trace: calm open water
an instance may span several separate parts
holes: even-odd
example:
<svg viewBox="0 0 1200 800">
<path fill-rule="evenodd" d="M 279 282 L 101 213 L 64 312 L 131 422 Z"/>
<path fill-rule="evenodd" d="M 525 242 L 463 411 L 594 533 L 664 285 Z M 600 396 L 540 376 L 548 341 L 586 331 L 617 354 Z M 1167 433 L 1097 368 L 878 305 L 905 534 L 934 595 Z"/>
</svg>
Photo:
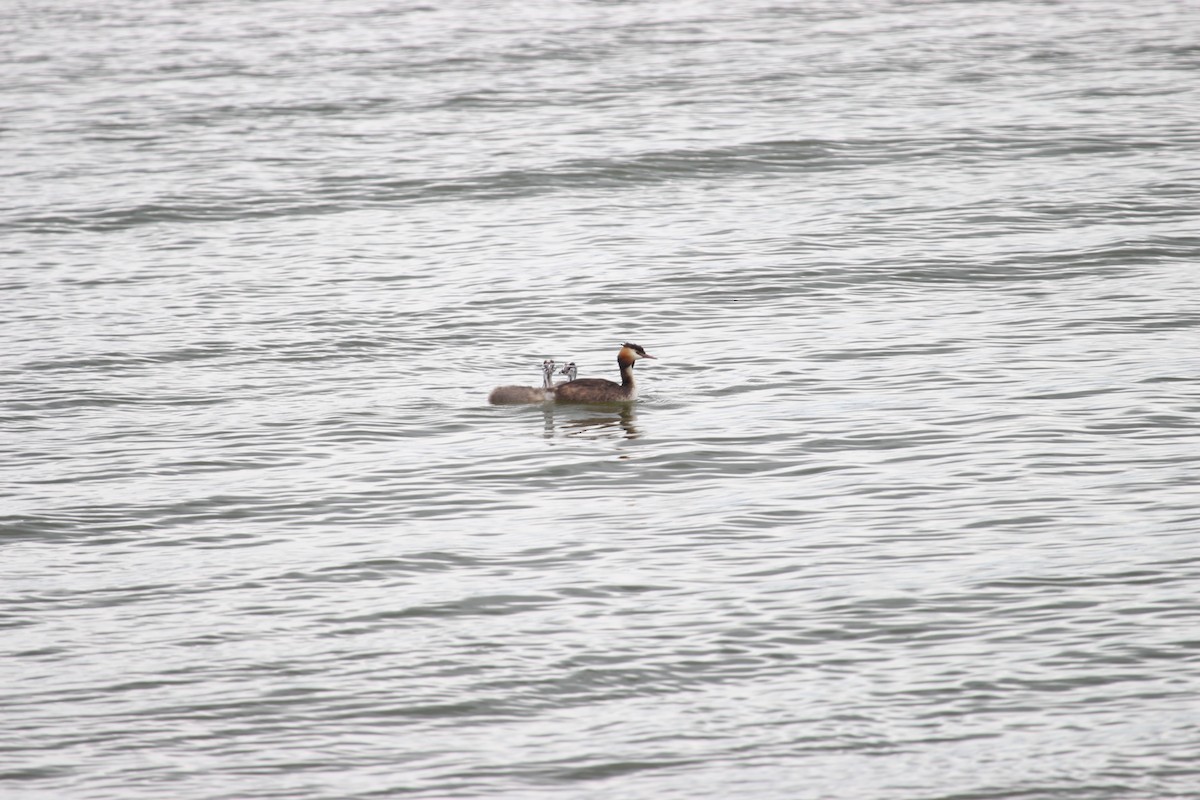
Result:
<svg viewBox="0 0 1200 800">
<path fill-rule="evenodd" d="M 1188 2 L 897 2 L 384 2 L 64 2 L 3 3 L 0 96 L 0 795 L 6 798 L 152 800 L 539 797 L 602 799 L 1077 800 L 1196 798 L 1200 781 L 1200 5 Z M 487 406 L 493 385 L 538 382 L 541 359 L 577 360 L 583 377 L 616 377 L 616 347 L 629 338 L 659 357 L 639 364 L 642 398 L 633 410 Z"/>
</svg>

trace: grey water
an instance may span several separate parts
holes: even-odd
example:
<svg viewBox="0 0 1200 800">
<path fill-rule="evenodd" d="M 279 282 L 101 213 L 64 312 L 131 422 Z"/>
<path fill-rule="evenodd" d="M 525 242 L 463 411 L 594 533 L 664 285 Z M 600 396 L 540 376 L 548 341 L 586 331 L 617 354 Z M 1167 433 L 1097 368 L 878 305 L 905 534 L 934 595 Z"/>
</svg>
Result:
<svg viewBox="0 0 1200 800">
<path fill-rule="evenodd" d="M 1196 798 L 1200 788 L 1200 6 L 1192 2 L 1089 0 L 590 1 L 160 0 L 128 3 L 9 0 L 0 19 L 0 797 L 157 800 L 513 797 L 1001 800 Z M 542 358 L 577 361 L 581 377 L 616 378 L 616 350 L 629 339 L 658 358 L 637 364 L 640 398 L 633 407 L 488 406 L 492 386 L 539 383 Z"/>
</svg>

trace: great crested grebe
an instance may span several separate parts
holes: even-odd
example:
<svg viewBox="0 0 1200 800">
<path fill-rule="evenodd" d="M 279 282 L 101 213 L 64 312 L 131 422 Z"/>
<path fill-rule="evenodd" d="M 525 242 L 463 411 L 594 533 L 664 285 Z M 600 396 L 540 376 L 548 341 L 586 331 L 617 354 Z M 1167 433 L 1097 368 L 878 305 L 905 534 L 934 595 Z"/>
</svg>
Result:
<svg viewBox="0 0 1200 800">
<path fill-rule="evenodd" d="M 562 367 L 557 374 L 567 375 L 567 382 L 573 382 L 577 377 L 578 369 L 575 362 L 572 361 Z"/>
<path fill-rule="evenodd" d="M 637 393 L 633 375 L 633 368 L 636 361 L 641 358 L 656 358 L 646 353 L 641 346 L 627 342 L 622 345 L 617 358 L 621 376 L 621 384 L 604 379 L 574 379 L 557 385 L 546 393 L 548 398 L 552 397 L 556 402 L 581 403 L 597 403 L 630 402 L 636 399 Z"/>
<path fill-rule="evenodd" d="M 539 388 L 522 386 L 503 386 L 493 389 L 488 398 L 490 404 L 521 404 L 542 403 L 552 398 L 551 392 L 554 386 L 553 379 L 556 364 L 552 359 L 545 359 L 542 366 L 543 380 L 543 386 Z"/>
</svg>

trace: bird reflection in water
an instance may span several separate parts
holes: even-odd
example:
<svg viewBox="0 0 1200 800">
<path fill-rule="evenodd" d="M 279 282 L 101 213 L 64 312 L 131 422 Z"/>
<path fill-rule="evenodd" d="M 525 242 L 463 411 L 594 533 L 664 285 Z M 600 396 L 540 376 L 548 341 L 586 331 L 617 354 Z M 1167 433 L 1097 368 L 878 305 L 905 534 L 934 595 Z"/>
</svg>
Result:
<svg viewBox="0 0 1200 800">
<path fill-rule="evenodd" d="M 625 404 L 607 409 L 603 409 L 597 406 L 589 407 L 577 407 L 569 411 L 548 404 L 544 409 L 545 426 L 544 431 L 545 438 L 553 438 L 557 435 L 564 436 L 601 439 L 616 436 L 626 439 L 635 439 L 640 437 L 640 432 L 636 424 L 636 414 L 633 406 Z M 582 411 L 587 415 L 579 415 Z"/>
</svg>

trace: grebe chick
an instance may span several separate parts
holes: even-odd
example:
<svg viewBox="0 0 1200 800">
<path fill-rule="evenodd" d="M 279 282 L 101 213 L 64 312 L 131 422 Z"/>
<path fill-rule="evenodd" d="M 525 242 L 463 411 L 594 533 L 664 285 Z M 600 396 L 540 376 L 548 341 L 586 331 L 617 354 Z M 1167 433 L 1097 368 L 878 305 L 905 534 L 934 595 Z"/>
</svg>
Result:
<svg viewBox="0 0 1200 800">
<path fill-rule="evenodd" d="M 646 353 L 641 346 L 627 342 L 622 346 L 617 358 L 621 379 L 620 384 L 604 379 L 578 379 L 558 384 L 548 394 L 558 402 L 583 403 L 631 402 L 636 399 L 637 393 L 633 375 L 633 367 L 636 361 L 642 358 L 656 358 Z"/>
<path fill-rule="evenodd" d="M 539 388 L 523 386 L 503 386 L 494 388 L 487 398 L 490 404 L 531 404 L 542 403 L 552 398 L 551 391 L 553 387 L 553 376 L 556 364 L 553 360 L 545 359 L 542 366 L 543 378 L 543 386 Z"/>
<path fill-rule="evenodd" d="M 575 362 L 572 361 L 562 367 L 557 374 L 562 374 L 567 376 L 567 383 L 576 380 L 578 369 Z"/>
</svg>

